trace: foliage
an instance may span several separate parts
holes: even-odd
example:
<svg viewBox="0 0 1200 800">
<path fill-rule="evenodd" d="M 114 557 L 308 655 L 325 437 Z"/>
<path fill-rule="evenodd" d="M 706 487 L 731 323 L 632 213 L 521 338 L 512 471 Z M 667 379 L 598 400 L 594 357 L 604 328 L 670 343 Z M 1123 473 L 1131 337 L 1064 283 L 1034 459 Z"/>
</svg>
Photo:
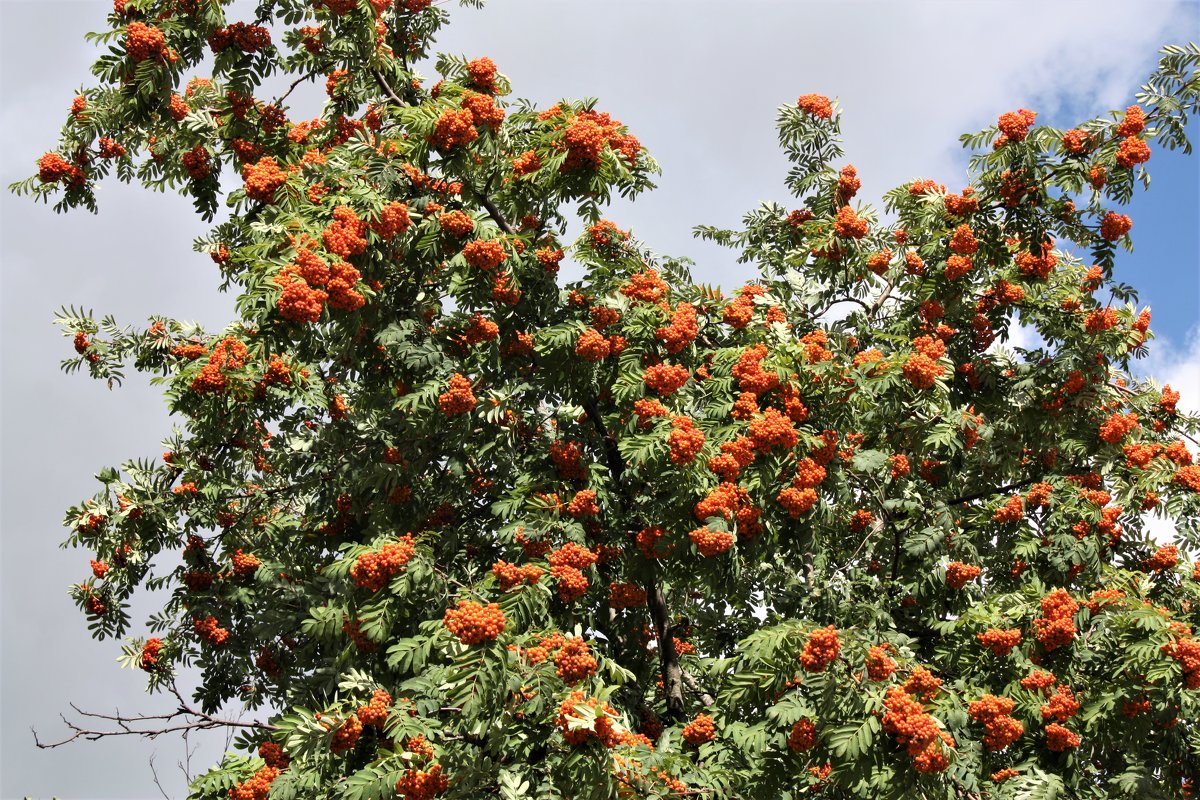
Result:
<svg viewBox="0 0 1200 800">
<path fill-rule="evenodd" d="M 1129 246 L 1129 220 L 1114 210 L 1146 176 L 1147 143 L 1186 148 L 1185 123 L 1198 107 L 1197 46 L 1169 47 L 1135 107 L 1058 132 L 1021 109 L 962 141 L 975 152 L 969 186 L 956 194 L 927 179 L 888 192 L 882 212 L 853 204 L 858 174 L 840 160 L 838 106 L 815 94 L 779 109 L 778 127 L 799 209 L 767 204 L 747 214 L 743 230 L 696 229 L 760 268 L 760 278 L 733 293 L 692 283 L 685 262 L 657 255 L 600 214 L 607 200 L 648 190 L 657 167 L 632 134 L 589 99 L 538 109 L 517 101 L 489 59 L 440 58 L 432 87 L 411 70 L 448 14 L 426 0 L 261 0 L 254 22 L 228 22 L 218 0 L 117 0 L 94 72 L 98 85 L 77 97 L 58 146 L 16 190 L 67 208 L 94 208 L 93 186 L 107 175 L 189 195 L 209 220 L 224 200 L 231 213 L 200 242 L 236 295 L 239 318 L 219 333 L 161 317 L 142 330 L 66 308 L 58 320 L 78 353 L 63 366 L 116 384 L 127 367 L 154 374 L 181 425 L 161 458 L 101 470 L 97 494 L 68 511 L 69 544 L 94 551 L 93 576 L 72 590 L 98 637 L 130 635 L 127 601 L 138 588 L 169 589 L 169 598 L 126 654 L 158 690 L 185 664 L 201 671 L 195 701 L 209 714 L 230 701 L 262 712 L 264 724 L 192 786 L 193 797 L 813 797 L 916 798 L 1184 797 L 1200 762 L 1200 643 L 1193 635 L 1200 584 L 1187 555 L 1200 546 L 1200 473 L 1188 448 L 1200 421 L 1176 410 L 1177 392 L 1130 377 L 1130 360 L 1145 355 L 1150 315 L 1111 277 L 1116 246 Z M 326 81 L 329 100 L 316 120 L 290 120 L 286 97 L 255 98 L 265 77 Z M 1176 521 L 1177 544 L 1158 549 L 1144 530 L 1146 512 Z M 555 275 L 567 256 L 582 268 L 582 279 L 562 285 Z M 1036 334 L 1033 347 L 1004 347 L 1016 325 Z M 560 238 L 580 218 L 585 233 L 569 247 Z"/>
</svg>

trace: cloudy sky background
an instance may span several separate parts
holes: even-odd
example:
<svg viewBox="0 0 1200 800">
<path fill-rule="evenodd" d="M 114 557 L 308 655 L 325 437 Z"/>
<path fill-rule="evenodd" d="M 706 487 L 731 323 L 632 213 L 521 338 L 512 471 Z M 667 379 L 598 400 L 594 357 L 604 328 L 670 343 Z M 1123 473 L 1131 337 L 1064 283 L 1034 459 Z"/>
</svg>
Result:
<svg viewBox="0 0 1200 800">
<path fill-rule="evenodd" d="M 813 91 L 841 98 L 848 161 L 858 166 L 865 200 L 914 177 L 932 177 L 956 190 L 964 184 L 966 159 L 956 136 L 992 123 L 999 113 L 1023 106 L 1039 111 L 1039 120 L 1062 126 L 1129 103 L 1163 43 L 1185 40 L 1200 28 L 1198 2 L 1017 2 L 783 2 L 492 0 L 484 11 L 456 10 L 438 48 L 472 57 L 489 54 L 512 80 L 516 94 L 547 106 L 560 97 L 598 96 L 602 108 L 625 122 L 664 166 L 660 189 L 608 215 L 661 252 L 694 257 L 696 280 L 733 287 L 750 275 L 727 251 L 691 238 L 693 224 L 733 225 L 762 199 L 788 202 L 773 124 L 777 106 Z M 204 229 L 185 200 L 111 182 L 99 192 L 102 213 L 59 216 L 24 199 L 0 196 L 0 392 L 0 797 L 158 798 L 148 762 L 152 756 L 168 796 L 185 794 L 179 739 L 101 741 L 46 752 L 34 749 L 30 726 L 50 739 L 64 731 L 56 716 L 71 700 L 91 710 L 151 711 L 169 707 L 164 698 L 144 696 L 142 674 L 117 669 L 118 642 L 90 643 L 83 616 L 73 608 L 65 588 L 88 575 L 87 553 L 60 550 L 62 511 L 94 491 L 93 473 L 130 457 L 155 457 L 172 425 L 155 390 L 136 376 L 114 393 L 82 376 L 62 376 L 57 364 L 72 351 L 49 322 L 58 306 L 74 303 L 137 325 L 156 312 L 219 327 L 231 318 L 233 298 L 218 294 L 215 266 L 189 246 Z M 1200 159 L 1156 151 L 1150 162 L 1153 188 L 1132 205 L 1136 252 L 1119 260 L 1118 278 L 1139 288 L 1159 336 L 1145 370 L 1180 388 L 1190 409 L 1200 397 L 1200 233 Z M 108 0 L 0 0 L 0 177 L 4 185 L 34 172 L 34 159 L 49 147 L 96 53 L 82 35 L 103 26 Z M 193 759 L 198 770 L 218 758 L 225 738 L 209 737 Z M 311 106 L 292 112 L 296 119 L 314 116 Z M 150 602 L 133 610 L 143 619 Z"/>
</svg>

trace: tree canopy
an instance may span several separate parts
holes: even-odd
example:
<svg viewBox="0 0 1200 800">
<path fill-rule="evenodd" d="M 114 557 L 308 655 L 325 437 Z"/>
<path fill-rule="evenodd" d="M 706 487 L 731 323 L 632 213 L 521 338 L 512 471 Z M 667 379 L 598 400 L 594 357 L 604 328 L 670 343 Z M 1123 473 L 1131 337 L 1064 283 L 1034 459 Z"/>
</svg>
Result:
<svg viewBox="0 0 1200 800">
<path fill-rule="evenodd" d="M 255 20 L 230 21 L 220 0 L 115 0 L 89 87 L 73 100 L 59 144 L 15 190 L 66 208 L 96 208 L 93 187 L 106 176 L 189 195 L 203 218 L 228 217 L 194 245 L 216 262 L 239 315 L 221 332 L 160 316 L 138 328 L 68 307 L 57 320 L 77 351 L 63 366 L 116 386 L 129 368 L 153 375 L 179 425 L 160 456 L 102 469 L 96 494 L 67 511 L 68 544 L 92 552 L 91 574 L 71 590 L 97 637 L 126 637 L 124 662 L 147 673 L 150 691 L 177 691 L 182 728 L 220 726 L 230 705 L 256 710 L 231 753 L 191 785 L 193 798 L 943 798 L 1188 797 L 1200 762 L 1200 619 L 1200 466 L 1192 461 L 1200 420 L 1177 409 L 1179 393 L 1131 373 L 1153 335 L 1133 289 L 1112 279 L 1117 247 L 1131 247 L 1132 220 L 1119 210 L 1147 178 L 1151 146 L 1190 150 L 1184 127 L 1200 103 L 1200 47 L 1169 46 L 1133 105 L 1057 131 L 1021 108 L 961 140 L 973 153 L 968 184 L 957 191 L 924 177 L 888 191 L 879 210 L 855 201 L 861 181 L 839 145 L 840 106 L 809 92 L 777 111 L 795 209 L 763 203 L 735 231 L 699 226 L 696 235 L 728 245 L 758 276 L 736 290 L 693 283 L 686 260 L 660 255 L 602 214 L 609 199 L 650 190 L 659 168 L 634 135 L 592 98 L 538 108 L 519 99 L 491 58 L 438 56 L 436 84 L 415 73 L 449 14 L 429 0 L 260 0 Z M 323 80 L 329 100 L 313 120 L 289 117 L 292 89 Z M 168 598 L 148 621 L 130 621 L 128 599 L 141 588 Z M 1146 532 L 1147 513 L 1175 521 L 1176 542 L 1160 546 Z M 199 686 L 178 688 L 173 674 L 184 665 L 200 669 Z M 1017 325 L 1032 334 L 1030 347 L 1004 346 Z M 282 74 L 289 88 L 270 98 L 262 87 Z"/>
</svg>

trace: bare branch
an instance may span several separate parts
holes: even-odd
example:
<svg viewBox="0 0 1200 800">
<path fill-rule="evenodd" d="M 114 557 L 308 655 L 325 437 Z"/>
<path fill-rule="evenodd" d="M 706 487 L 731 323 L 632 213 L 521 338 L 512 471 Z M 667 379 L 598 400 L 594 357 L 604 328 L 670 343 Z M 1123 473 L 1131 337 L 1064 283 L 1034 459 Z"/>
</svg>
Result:
<svg viewBox="0 0 1200 800">
<path fill-rule="evenodd" d="M 58 741 L 46 742 L 41 740 L 36 730 L 31 728 L 36 746 L 40 749 L 53 749 L 80 739 L 93 741 L 108 737 L 126 735 L 154 739 L 163 734 L 181 732 L 186 736 L 188 732 L 199 730 L 244 728 L 271 731 L 277 729 L 272 725 L 256 721 L 247 722 L 214 717 L 190 705 L 183 697 L 173 684 L 170 689 L 178 702 L 178 707 L 171 712 L 156 714 L 123 714 L 117 709 L 111 714 L 87 711 L 71 702 L 70 707 L 83 719 L 104 720 L 112 725 L 93 728 L 72 720 L 60 713 L 60 717 L 72 734 Z"/>
</svg>

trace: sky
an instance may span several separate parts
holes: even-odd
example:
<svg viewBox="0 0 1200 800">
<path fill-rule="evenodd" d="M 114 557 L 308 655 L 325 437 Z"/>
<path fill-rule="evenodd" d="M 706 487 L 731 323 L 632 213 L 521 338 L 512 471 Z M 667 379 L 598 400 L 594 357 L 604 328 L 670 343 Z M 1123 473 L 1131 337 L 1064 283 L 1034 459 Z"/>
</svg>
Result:
<svg viewBox="0 0 1200 800">
<path fill-rule="evenodd" d="M 811 91 L 841 99 L 847 162 L 857 165 L 866 200 L 915 177 L 931 177 L 955 190 L 964 184 L 966 159 L 957 135 L 992 124 L 1000 113 L 1025 106 L 1058 127 L 1128 105 L 1163 43 L 1182 41 L 1200 29 L 1198 1 L 902 0 L 820 2 L 673 0 L 490 0 L 485 10 L 455 9 L 437 50 L 474 57 L 490 55 L 511 79 L 516 93 L 546 107 L 561 97 L 599 96 L 601 109 L 624 121 L 663 166 L 660 188 L 607 214 L 660 253 L 692 257 L 695 280 L 735 287 L 752 274 L 724 249 L 691 238 L 694 224 L 736 226 L 742 214 L 766 199 L 789 203 L 774 126 L 777 107 Z M 186 199 L 111 182 L 101 187 L 99 216 L 80 211 L 65 216 L 0 192 L 0 797 L 144 798 L 184 796 L 184 745 L 177 739 L 99 741 L 39 752 L 29 728 L 50 739 L 64 730 L 57 716 L 72 702 L 94 711 L 150 712 L 170 706 L 163 697 L 146 697 L 142 674 L 117 668 L 118 642 L 90 642 L 83 615 L 72 606 L 66 587 L 89 574 L 85 551 L 60 549 L 64 508 L 93 493 L 95 472 L 131 457 L 157 457 L 172 424 L 155 389 L 136 376 L 116 391 L 57 367 L 73 351 L 50 322 L 60 305 L 75 304 L 138 326 L 155 312 L 219 328 L 232 318 L 232 296 L 218 294 L 215 266 L 190 248 L 205 230 Z M 1131 204 L 1135 253 L 1121 256 L 1116 277 L 1139 288 L 1142 304 L 1153 307 L 1156 340 L 1144 369 L 1184 392 L 1182 405 L 1197 410 L 1200 386 L 1200 153 L 1189 158 L 1156 149 L 1149 163 L 1154 183 Z M 5 185 L 35 172 L 35 158 L 51 147 L 76 89 L 87 81 L 96 52 L 82 36 L 103 26 L 108 0 L 0 0 L 0 181 Z M 194 772 L 219 758 L 224 737 L 207 738 L 193 757 Z M 144 601 L 134 607 L 135 624 L 154 606 Z M 151 757 L 164 792 L 155 787 Z"/>
</svg>

